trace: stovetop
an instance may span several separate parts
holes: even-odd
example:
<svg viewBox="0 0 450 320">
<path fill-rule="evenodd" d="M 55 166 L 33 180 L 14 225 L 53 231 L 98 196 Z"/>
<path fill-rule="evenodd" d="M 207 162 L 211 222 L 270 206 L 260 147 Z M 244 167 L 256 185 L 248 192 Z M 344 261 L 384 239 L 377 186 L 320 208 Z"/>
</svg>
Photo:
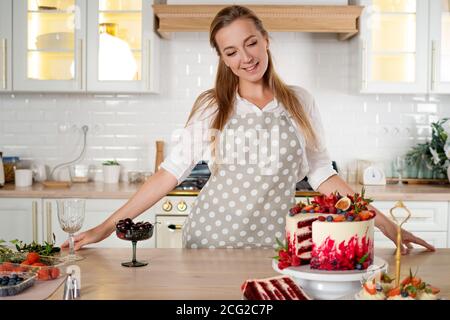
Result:
<svg viewBox="0 0 450 320">
<path fill-rule="evenodd" d="M 210 172 L 207 163 L 201 160 L 194 168 L 189 176 L 181 183 L 174 190 L 191 191 L 200 191 L 204 186 L 207 182 L 210 176 Z M 307 180 L 306 176 L 303 180 L 298 182 L 296 186 L 296 191 L 313 191 Z M 337 172 L 337 167 L 336 162 L 333 161 L 333 167 Z"/>
</svg>

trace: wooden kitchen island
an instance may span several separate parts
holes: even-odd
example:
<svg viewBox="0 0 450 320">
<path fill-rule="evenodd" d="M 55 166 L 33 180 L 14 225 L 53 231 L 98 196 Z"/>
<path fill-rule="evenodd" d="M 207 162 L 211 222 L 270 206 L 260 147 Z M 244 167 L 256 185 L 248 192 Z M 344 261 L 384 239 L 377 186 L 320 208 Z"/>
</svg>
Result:
<svg viewBox="0 0 450 320">
<path fill-rule="evenodd" d="M 81 299 L 101 300 L 106 299 L 121 300 L 140 299 L 163 300 L 234 300 L 241 300 L 240 286 L 247 279 L 268 277 L 278 275 L 271 267 L 271 258 L 274 254 L 273 250 L 254 249 L 250 250 L 238 249 L 137 249 L 137 259 L 150 262 L 147 266 L 138 268 L 127 268 L 121 266 L 121 262 L 130 260 L 132 252 L 130 243 L 130 249 L 84 249 L 77 252 L 87 258 L 77 263 L 81 269 Z M 427 252 L 421 249 L 415 249 L 411 254 L 402 258 L 402 276 L 406 276 L 411 266 L 414 272 L 419 265 L 419 276 L 425 281 L 441 289 L 441 296 L 450 299 L 450 249 L 440 249 L 435 252 Z M 381 249 L 376 251 L 376 255 L 386 260 L 389 264 L 389 274 L 395 274 L 395 258 L 393 249 Z M 63 285 L 48 299 L 58 300 L 63 298 Z"/>
</svg>

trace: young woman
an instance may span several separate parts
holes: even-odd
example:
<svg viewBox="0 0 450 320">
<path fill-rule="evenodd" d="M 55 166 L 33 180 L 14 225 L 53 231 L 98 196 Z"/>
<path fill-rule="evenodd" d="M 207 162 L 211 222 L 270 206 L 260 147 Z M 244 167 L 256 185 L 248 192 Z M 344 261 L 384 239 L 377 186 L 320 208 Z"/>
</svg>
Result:
<svg viewBox="0 0 450 320">
<path fill-rule="evenodd" d="M 217 52 L 219 59 L 215 87 L 201 94 L 195 103 L 183 135 L 192 137 L 199 128 L 204 130 L 200 139 L 184 139 L 164 161 L 159 169 L 136 193 L 127 203 L 99 225 L 74 237 L 76 250 L 87 244 L 101 241 L 113 232 L 117 221 L 128 217 L 133 219 L 153 205 L 187 177 L 195 165 L 206 153 L 212 173 L 211 177 L 198 196 L 183 229 L 183 241 L 186 248 L 265 247 L 272 246 L 276 237 L 283 238 L 285 225 L 284 218 L 294 201 L 296 182 L 307 176 L 309 182 L 314 189 L 326 195 L 336 191 L 342 194 L 350 194 L 354 192 L 334 171 L 323 139 L 323 130 L 319 113 L 313 97 L 304 89 L 285 85 L 275 72 L 269 49 L 269 37 L 259 18 L 249 9 L 239 6 L 230 6 L 221 10 L 213 20 L 210 30 L 210 42 Z M 376 225 L 391 241 L 396 241 L 396 225 L 377 210 Z M 402 234 L 402 252 L 407 254 L 413 242 L 434 251 L 430 244 L 403 229 Z M 191 152 L 199 146 L 203 148 L 201 152 Z M 206 135 L 204 129 L 210 130 Z"/>
</svg>

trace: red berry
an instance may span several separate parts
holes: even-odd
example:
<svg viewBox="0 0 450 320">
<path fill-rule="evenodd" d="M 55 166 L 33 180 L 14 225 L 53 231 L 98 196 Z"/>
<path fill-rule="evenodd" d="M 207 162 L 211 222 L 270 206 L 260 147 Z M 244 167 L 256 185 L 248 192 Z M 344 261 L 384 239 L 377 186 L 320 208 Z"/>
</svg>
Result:
<svg viewBox="0 0 450 320">
<path fill-rule="evenodd" d="M 320 221 L 324 221 L 327 219 L 323 216 L 319 216 L 318 219 Z"/>
<path fill-rule="evenodd" d="M 37 262 L 39 262 L 40 258 L 39 254 L 35 252 L 29 252 L 26 259 L 31 265 Z"/>
<path fill-rule="evenodd" d="M 292 266 L 299 266 L 301 263 L 301 261 L 299 257 L 295 255 L 294 254 L 291 258 L 291 262 Z"/>
<path fill-rule="evenodd" d="M 48 280 L 50 279 L 50 275 L 48 270 L 46 269 L 40 269 L 37 273 L 37 278 L 40 280 Z"/>
<path fill-rule="evenodd" d="M 279 261 L 278 266 L 279 269 L 281 270 L 290 266 L 290 263 L 285 262 L 281 261 Z"/>
<path fill-rule="evenodd" d="M 280 250 L 279 253 L 280 260 L 289 260 L 290 258 L 289 254 L 285 251 L 284 250 Z"/>
</svg>

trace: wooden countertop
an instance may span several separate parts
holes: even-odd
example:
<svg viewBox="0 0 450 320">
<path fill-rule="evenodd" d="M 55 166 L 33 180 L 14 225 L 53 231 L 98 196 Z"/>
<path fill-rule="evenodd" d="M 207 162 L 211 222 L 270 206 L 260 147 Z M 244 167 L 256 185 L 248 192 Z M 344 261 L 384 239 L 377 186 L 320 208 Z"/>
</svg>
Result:
<svg viewBox="0 0 450 320">
<path fill-rule="evenodd" d="M 81 299 L 101 300 L 105 299 L 120 300 L 136 299 L 143 300 L 222 300 L 241 299 L 240 285 L 246 280 L 253 278 L 263 278 L 278 275 L 271 267 L 272 250 L 254 249 L 250 250 L 238 249 L 150 249 L 138 248 L 137 259 L 149 261 L 149 265 L 138 268 L 128 268 L 120 266 L 122 262 L 131 260 L 131 242 L 129 249 L 84 249 L 77 252 L 87 258 L 77 263 L 81 269 Z M 441 296 L 448 299 L 450 295 L 450 249 L 440 249 L 435 252 L 426 252 L 420 249 L 415 249 L 411 254 L 402 257 L 402 276 L 407 274 L 410 267 L 415 271 L 419 266 L 419 276 L 425 281 L 441 289 Z M 389 274 L 395 274 L 395 262 L 394 249 L 378 249 L 375 254 L 389 262 Z M 63 285 L 49 299 L 56 300 L 63 299 Z"/>
<path fill-rule="evenodd" d="M 99 182 L 93 182 L 89 183 L 73 183 L 70 188 L 62 188 L 58 189 L 45 187 L 41 184 L 37 183 L 30 187 L 17 188 L 12 184 L 8 184 L 0 189 L 0 198 L 61 198 L 70 197 L 108 199 L 127 199 L 133 195 L 139 188 L 141 184 L 130 184 L 126 183 L 114 184 L 106 184 Z M 415 200 L 416 201 L 450 201 L 450 185 L 388 185 L 384 186 L 365 186 L 367 196 L 379 201 Z M 179 191 L 175 190 L 167 195 L 180 196 L 195 196 L 199 193 L 195 191 Z M 299 197 L 305 197 L 317 195 L 315 191 L 300 191 L 295 194 Z M 361 191 L 362 185 L 356 184 L 352 184 L 352 188 L 357 191 Z"/>
</svg>

